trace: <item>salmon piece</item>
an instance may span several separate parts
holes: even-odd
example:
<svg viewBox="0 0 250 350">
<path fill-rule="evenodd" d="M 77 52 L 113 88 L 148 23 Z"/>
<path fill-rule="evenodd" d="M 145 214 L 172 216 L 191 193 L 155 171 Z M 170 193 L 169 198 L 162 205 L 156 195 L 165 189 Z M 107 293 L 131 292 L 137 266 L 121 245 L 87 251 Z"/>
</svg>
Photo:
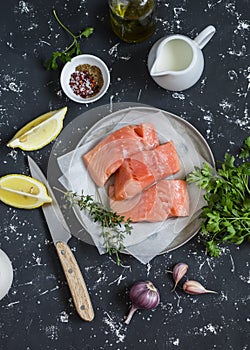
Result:
<svg viewBox="0 0 250 350">
<path fill-rule="evenodd" d="M 159 141 L 154 126 L 149 123 L 144 123 L 137 125 L 129 125 L 115 131 L 99 142 L 96 146 L 83 156 L 83 159 L 92 178 L 98 186 L 103 186 L 111 175 L 120 167 L 124 160 L 124 159 L 129 157 L 133 154 L 145 150 L 149 150 L 159 146 Z"/>
<path fill-rule="evenodd" d="M 147 187 L 160 180 L 170 175 L 177 173 L 181 168 L 179 159 L 173 142 L 171 141 L 159 146 L 152 150 L 142 151 L 133 155 L 129 158 L 125 159 L 124 161 L 117 171 L 115 175 L 114 187 L 115 199 L 120 200 L 130 198 L 142 191 Z"/>
<path fill-rule="evenodd" d="M 130 218 L 134 222 L 140 222 L 144 221 L 153 222 L 159 222 L 171 217 L 181 217 L 189 215 L 189 197 L 185 180 L 166 180 L 164 179 L 144 191 L 138 195 L 130 199 L 120 201 L 116 201 L 114 195 L 114 186 L 109 187 L 110 206 L 112 210 L 118 214 L 123 216 L 127 219 Z"/>
</svg>

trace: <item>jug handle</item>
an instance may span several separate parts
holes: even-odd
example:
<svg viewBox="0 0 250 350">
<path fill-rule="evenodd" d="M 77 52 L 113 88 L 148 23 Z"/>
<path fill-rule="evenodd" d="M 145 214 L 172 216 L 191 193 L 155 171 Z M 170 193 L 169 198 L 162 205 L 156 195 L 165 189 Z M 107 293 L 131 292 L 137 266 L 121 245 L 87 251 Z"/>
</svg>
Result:
<svg viewBox="0 0 250 350">
<path fill-rule="evenodd" d="M 204 49 L 203 48 L 211 39 L 215 33 L 216 31 L 215 27 L 211 25 L 210 25 L 204 29 L 194 40 L 198 45 L 200 49 Z"/>
</svg>

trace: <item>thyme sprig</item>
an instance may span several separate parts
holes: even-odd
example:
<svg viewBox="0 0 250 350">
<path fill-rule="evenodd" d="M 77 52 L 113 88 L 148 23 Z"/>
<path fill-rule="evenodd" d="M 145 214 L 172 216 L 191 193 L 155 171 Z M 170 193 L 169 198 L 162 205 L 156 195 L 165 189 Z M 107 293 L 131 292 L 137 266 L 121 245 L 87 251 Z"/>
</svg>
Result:
<svg viewBox="0 0 250 350">
<path fill-rule="evenodd" d="M 46 62 L 46 69 L 49 70 L 56 70 L 58 67 L 58 60 L 59 60 L 63 63 L 70 62 L 73 57 L 78 55 L 82 53 L 79 40 L 83 37 L 87 38 L 92 34 L 94 30 L 92 27 L 88 27 L 83 30 L 79 35 L 74 35 L 61 21 L 58 17 L 56 12 L 57 11 L 53 10 L 53 14 L 56 20 L 59 24 L 73 39 L 72 43 L 68 46 L 62 51 L 56 51 L 52 53 L 52 57 Z"/>
<path fill-rule="evenodd" d="M 104 246 L 106 251 L 109 255 L 115 255 L 116 259 L 117 265 L 121 265 L 121 260 L 119 254 L 125 248 L 124 243 L 125 235 L 130 235 L 132 231 L 131 219 L 125 220 L 124 216 L 121 216 L 103 206 L 102 203 L 95 201 L 91 195 L 84 195 L 84 192 L 80 195 L 75 192 L 68 191 L 65 193 L 65 197 L 69 202 L 71 206 L 77 205 L 80 210 L 85 210 L 89 215 L 94 222 L 98 222 L 102 227 L 102 237 L 104 242 Z"/>
</svg>

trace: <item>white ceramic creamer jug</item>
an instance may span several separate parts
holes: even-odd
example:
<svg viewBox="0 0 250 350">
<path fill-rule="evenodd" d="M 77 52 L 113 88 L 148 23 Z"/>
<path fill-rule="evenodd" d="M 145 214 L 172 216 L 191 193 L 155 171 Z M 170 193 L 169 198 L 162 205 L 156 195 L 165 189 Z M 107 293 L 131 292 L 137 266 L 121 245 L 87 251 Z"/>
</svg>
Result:
<svg viewBox="0 0 250 350">
<path fill-rule="evenodd" d="M 204 59 L 202 49 L 210 40 L 214 34 L 216 30 L 212 25 L 207 27 L 193 40 L 186 36 L 178 34 L 171 35 L 160 39 L 154 44 L 150 51 L 148 58 L 148 68 L 151 76 L 158 85 L 168 90 L 175 91 L 181 91 L 189 88 L 197 82 L 201 76 L 204 68 Z"/>
</svg>

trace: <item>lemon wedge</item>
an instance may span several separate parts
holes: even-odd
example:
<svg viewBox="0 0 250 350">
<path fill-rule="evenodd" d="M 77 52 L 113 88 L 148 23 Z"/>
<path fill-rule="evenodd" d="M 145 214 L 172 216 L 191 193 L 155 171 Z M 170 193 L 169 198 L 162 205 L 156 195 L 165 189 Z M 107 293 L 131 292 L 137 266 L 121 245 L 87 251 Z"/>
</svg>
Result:
<svg viewBox="0 0 250 350">
<path fill-rule="evenodd" d="M 17 208 L 30 209 L 39 207 L 45 203 L 52 203 L 52 198 L 48 194 L 45 185 L 41 182 L 31 177 L 25 175 L 19 174 L 10 174 L 0 178 L 0 200 L 6 204 Z"/>
<path fill-rule="evenodd" d="M 65 116 L 67 111 L 67 107 L 54 111 L 51 111 L 36 118 L 27 124 L 17 132 L 7 145 L 8 147 L 15 148 L 20 148 L 26 151 L 31 151 L 40 149 L 48 144 L 58 136 L 61 131 L 63 127 L 63 120 Z"/>
</svg>

